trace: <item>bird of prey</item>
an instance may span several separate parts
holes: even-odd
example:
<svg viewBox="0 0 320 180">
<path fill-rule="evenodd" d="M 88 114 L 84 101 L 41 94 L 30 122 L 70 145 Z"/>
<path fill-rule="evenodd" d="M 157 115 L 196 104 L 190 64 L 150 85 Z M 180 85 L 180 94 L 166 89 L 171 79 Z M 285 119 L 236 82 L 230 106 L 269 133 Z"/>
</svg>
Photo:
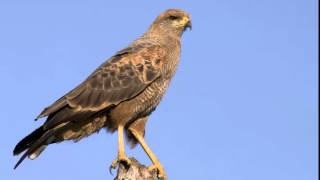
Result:
<svg viewBox="0 0 320 180">
<path fill-rule="evenodd" d="M 144 139 L 145 127 L 147 121 L 150 115 L 155 109 L 164 95 L 175 72 L 179 62 L 181 46 L 181 37 L 183 33 L 188 27 L 191 29 L 191 20 L 189 14 L 179 9 L 169 9 L 159 15 L 146 32 L 127 47 L 119 51 L 95 70 L 90 76 L 79 85 L 65 95 L 43 110 L 37 118 L 47 117 L 43 125 L 21 140 L 14 149 L 13 154 L 17 155 L 25 151 L 25 152 L 15 166 L 15 168 L 27 157 L 34 159 L 38 157 L 41 153 L 49 144 L 58 143 L 67 140 L 72 140 L 77 141 L 98 131 L 104 127 L 110 132 L 118 131 L 118 155 L 112 165 L 122 162 L 130 163 L 130 159 L 125 155 L 124 146 L 124 132 L 127 139 L 133 147 L 139 143 L 154 164 L 148 168 L 158 171 L 159 177 L 166 177 L 163 167 L 147 145 Z"/>
</svg>

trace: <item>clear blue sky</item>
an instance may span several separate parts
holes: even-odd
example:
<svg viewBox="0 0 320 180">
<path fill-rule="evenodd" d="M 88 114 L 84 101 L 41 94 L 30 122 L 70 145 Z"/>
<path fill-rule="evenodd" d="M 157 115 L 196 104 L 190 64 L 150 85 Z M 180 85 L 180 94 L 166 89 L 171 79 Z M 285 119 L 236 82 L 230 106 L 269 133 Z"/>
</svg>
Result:
<svg viewBox="0 0 320 180">
<path fill-rule="evenodd" d="M 208 1 L 102 1 L 50 1 L 0 1 L 0 79 L 1 83 L 0 96 L 1 134 L 0 149 L 0 179 L 9 180 L 42 179 L 50 180 L 63 179 L 87 179 L 102 180 L 113 179 L 107 169 L 117 153 L 116 134 L 110 135 L 103 131 L 76 144 L 68 142 L 50 146 L 36 161 L 27 160 L 14 172 L 13 167 L 18 158 L 12 156 L 13 147 L 19 140 L 41 124 L 45 120 L 33 121 L 40 111 L 79 83 L 106 59 L 128 44 L 144 32 L 157 15 L 168 8 L 180 8 L 190 12 L 193 22 L 193 29 L 184 34 L 181 62 L 177 73 L 167 94 L 159 107 L 153 114 L 147 126 L 146 139 L 164 166 L 170 180 L 272 180 L 313 180 L 317 179 L 318 155 L 318 124 L 317 120 L 318 114 L 317 76 L 318 70 L 318 37 L 317 10 L 318 4 L 316 0 L 266 0 L 254 1 L 250 0 Z M 137 157 L 142 163 L 151 164 L 140 147 L 127 151 L 128 155 Z"/>
</svg>

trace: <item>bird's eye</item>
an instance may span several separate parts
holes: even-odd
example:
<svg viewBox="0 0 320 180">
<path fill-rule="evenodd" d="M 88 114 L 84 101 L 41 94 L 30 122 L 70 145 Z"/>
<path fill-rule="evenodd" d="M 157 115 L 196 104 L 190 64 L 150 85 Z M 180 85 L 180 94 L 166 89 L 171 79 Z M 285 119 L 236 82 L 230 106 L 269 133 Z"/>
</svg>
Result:
<svg viewBox="0 0 320 180">
<path fill-rule="evenodd" d="M 176 20 L 180 18 L 176 16 L 175 16 L 169 16 L 170 21 L 171 20 Z"/>
</svg>

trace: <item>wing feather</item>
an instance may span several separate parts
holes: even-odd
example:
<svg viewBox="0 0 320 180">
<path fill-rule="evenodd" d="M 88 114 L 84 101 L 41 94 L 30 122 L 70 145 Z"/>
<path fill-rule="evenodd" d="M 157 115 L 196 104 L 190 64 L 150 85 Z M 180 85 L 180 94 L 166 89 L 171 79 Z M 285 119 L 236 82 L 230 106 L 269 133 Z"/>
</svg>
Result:
<svg viewBox="0 0 320 180">
<path fill-rule="evenodd" d="M 40 117 L 49 116 L 44 125 L 47 129 L 51 128 L 63 122 L 81 120 L 93 114 L 125 101 L 133 98 L 139 94 L 156 79 L 160 76 L 161 66 L 161 62 L 165 59 L 164 55 L 164 51 L 161 47 L 148 45 L 141 45 L 127 48 L 119 52 L 108 61 L 103 64 L 95 71 L 82 83 L 43 111 L 39 116 Z"/>
</svg>

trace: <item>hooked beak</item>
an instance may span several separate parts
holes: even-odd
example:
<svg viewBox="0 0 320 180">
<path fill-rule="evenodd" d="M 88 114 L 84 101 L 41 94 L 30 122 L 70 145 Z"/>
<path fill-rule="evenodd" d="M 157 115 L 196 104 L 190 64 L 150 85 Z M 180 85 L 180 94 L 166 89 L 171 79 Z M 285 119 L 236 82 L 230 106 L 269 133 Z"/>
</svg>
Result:
<svg viewBox="0 0 320 180">
<path fill-rule="evenodd" d="M 191 30 L 192 30 L 192 23 L 190 19 L 185 26 L 184 31 L 188 28 Z"/>
</svg>

